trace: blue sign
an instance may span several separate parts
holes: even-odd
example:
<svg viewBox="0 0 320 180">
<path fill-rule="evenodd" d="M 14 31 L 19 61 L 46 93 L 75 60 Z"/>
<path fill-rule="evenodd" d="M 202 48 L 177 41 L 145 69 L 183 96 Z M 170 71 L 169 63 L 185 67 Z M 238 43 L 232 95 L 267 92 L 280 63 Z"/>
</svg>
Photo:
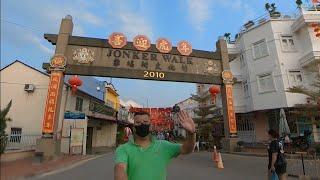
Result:
<svg viewBox="0 0 320 180">
<path fill-rule="evenodd" d="M 65 112 L 64 117 L 64 119 L 85 119 L 85 114 L 84 113 L 70 112 Z"/>
</svg>

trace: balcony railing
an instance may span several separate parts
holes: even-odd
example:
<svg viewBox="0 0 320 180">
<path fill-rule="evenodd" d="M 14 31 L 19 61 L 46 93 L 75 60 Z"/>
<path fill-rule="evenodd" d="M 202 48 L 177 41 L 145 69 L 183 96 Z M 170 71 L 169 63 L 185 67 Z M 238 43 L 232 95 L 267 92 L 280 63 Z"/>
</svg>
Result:
<svg viewBox="0 0 320 180">
<path fill-rule="evenodd" d="M 95 102 L 90 102 L 89 110 L 93 112 L 94 112 L 110 116 L 115 117 L 116 115 L 116 110 L 106 105 Z"/>
</svg>

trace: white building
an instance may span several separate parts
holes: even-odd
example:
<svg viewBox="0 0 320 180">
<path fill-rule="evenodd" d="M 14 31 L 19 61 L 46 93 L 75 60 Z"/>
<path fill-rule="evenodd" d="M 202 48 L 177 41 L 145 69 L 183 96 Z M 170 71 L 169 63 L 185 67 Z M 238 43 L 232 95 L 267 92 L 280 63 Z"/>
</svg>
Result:
<svg viewBox="0 0 320 180">
<path fill-rule="evenodd" d="M 49 82 L 49 75 L 17 60 L 9 65 L 1 69 L 1 108 L 6 106 L 11 99 L 12 101 L 12 106 L 9 112 L 8 116 L 12 118 L 12 121 L 7 123 L 6 133 L 10 135 L 15 133 L 16 137 L 12 139 L 20 142 L 14 142 L 14 148 L 19 147 L 23 149 L 28 148 L 34 148 L 36 139 L 42 136 L 42 123 Z M 98 89 L 103 89 L 104 84 L 91 77 L 79 77 L 84 83 L 73 96 L 69 86 L 66 82 L 63 88 L 60 114 L 58 132 L 62 132 L 63 123 L 65 112 L 84 113 L 88 120 L 86 129 L 84 129 L 85 136 L 84 142 L 89 150 L 93 148 L 110 147 L 115 145 L 116 128 L 112 128 L 116 123 L 115 110 L 104 105 L 104 92 Z M 65 82 L 67 81 L 70 76 L 65 76 Z M 67 151 L 65 147 L 61 149 Z M 65 138 L 60 135 L 59 138 Z M 9 138 L 9 145 L 11 141 Z M 28 144 L 22 144 L 26 142 Z"/>
<path fill-rule="evenodd" d="M 278 129 L 279 119 L 279 109 L 284 108 L 293 135 L 298 135 L 305 130 L 313 130 L 314 141 L 320 141 L 319 133 L 320 129 L 314 125 L 308 123 L 306 119 L 298 119 L 289 112 L 296 104 L 306 103 L 306 97 L 303 95 L 286 92 L 289 87 L 300 85 L 308 87 L 314 80 L 315 74 L 306 71 L 307 67 L 313 66 L 316 62 L 320 60 L 320 39 L 316 37 L 309 23 L 320 22 L 320 12 L 303 9 L 296 17 L 286 16 L 282 16 L 278 18 L 263 18 L 250 27 L 245 28 L 239 33 L 234 45 L 239 54 L 238 58 L 231 62 L 231 69 L 238 81 L 234 87 L 235 106 L 237 115 L 239 135 L 240 139 L 250 141 L 262 141 L 267 139 L 266 132 L 269 128 Z"/>
<path fill-rule="evenodd" d="M 310 123 L 304 118 L 297 118 L 291 112 L 296 104 L 306 103 L 306 96 L 303 95 L 286 92 L 289 87 L 300 85 L 308 87 L 314 79 L 315 74 L 306 71 L 306 68 L 313 66 L 320 61 L 320 39 L 316 37 L 310 25 L 312 22 L 320 23 L 320 11 L 308 10 L 305 8 L 295 16 L 283 16 L 275 18 L 269 16 L 262 18 L 250 25 L 245 26 L 237 36 L 234 43 L 228 44 L 229 52 L 236 52 L 240 55 L 230 63 L 231 70 L 236 80 L 233 87 L 234 102 L 236 113 L 239 140 L 250 142 L 259 142 L 267 140 L 267 130 L 272 128 L 277 130 L 279 125 L 279 112 L 281 108 L 285 109 L 286 116 L 293 136 L 299 135 L 305 130 L 313 130 L 313 141 L 320 142 L 320 128 Z M 207 91 L 211 85 L 201 85 L 202 91 Z M 217 105 L 221 107 L 221 96 L 217 96 Z"/>
</svg>

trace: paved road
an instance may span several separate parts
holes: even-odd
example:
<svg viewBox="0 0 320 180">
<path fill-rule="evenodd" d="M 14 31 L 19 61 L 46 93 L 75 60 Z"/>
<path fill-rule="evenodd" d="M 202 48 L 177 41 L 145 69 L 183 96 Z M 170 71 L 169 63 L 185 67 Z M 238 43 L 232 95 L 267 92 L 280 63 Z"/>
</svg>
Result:
<svg viewBox="0 0 320 180">
<path fill-rule="evenodd" d="M 210 154 L 206 152 L 201 152 L 186 156 L 180 156 L 171 163 L 168 169 L 168 180 L 205 180 L 209 179 L 228 180 L 264 180 L 266 176 L 266 158 L 258 157 L 251 157 L 235 155 L 223 155 L 223 159 L 225 168 L 221 170 L 216 168 L 214 164 L 210 159 Z M 82 180 L 113 180 L 113 154 L 110 153 L 98 158 L 85 163 L 63 172 L 58 173 L 32 179 L 51 180 L 67 180 L 71 179 Z"/>
</svg>

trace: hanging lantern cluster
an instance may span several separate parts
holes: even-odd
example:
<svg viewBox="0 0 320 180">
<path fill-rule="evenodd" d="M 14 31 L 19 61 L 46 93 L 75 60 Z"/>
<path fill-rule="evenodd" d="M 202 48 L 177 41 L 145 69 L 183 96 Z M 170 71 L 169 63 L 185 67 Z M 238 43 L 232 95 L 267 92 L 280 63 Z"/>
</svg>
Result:
<svg viewBox="0 0 320 180">
<path fill-rule="evenodd" d="M 82 84 L 82 80 L 76 75 L 72 76 L 68 81 L 68 82 L 71 86 L 72 92 L 74 95 L 77 90 L 79 86 L 80 87 Z"/>
<path fill-rule="evenodd" d="M 211 94 L 212 102 L 214 102 L 215 104 L 216 99 L 216 95 L 220 93 L 220 90 L 219 86 L 211 86 L 209 89 L 209 93 Z"/>
<path fill-rule="evenodd" d="M 311 23 L 311 25 L 310 25 L 313 29 L 316 37 L 319 38 L 320 38 L 320 24 L 318 23 Z"/>
</svg>

